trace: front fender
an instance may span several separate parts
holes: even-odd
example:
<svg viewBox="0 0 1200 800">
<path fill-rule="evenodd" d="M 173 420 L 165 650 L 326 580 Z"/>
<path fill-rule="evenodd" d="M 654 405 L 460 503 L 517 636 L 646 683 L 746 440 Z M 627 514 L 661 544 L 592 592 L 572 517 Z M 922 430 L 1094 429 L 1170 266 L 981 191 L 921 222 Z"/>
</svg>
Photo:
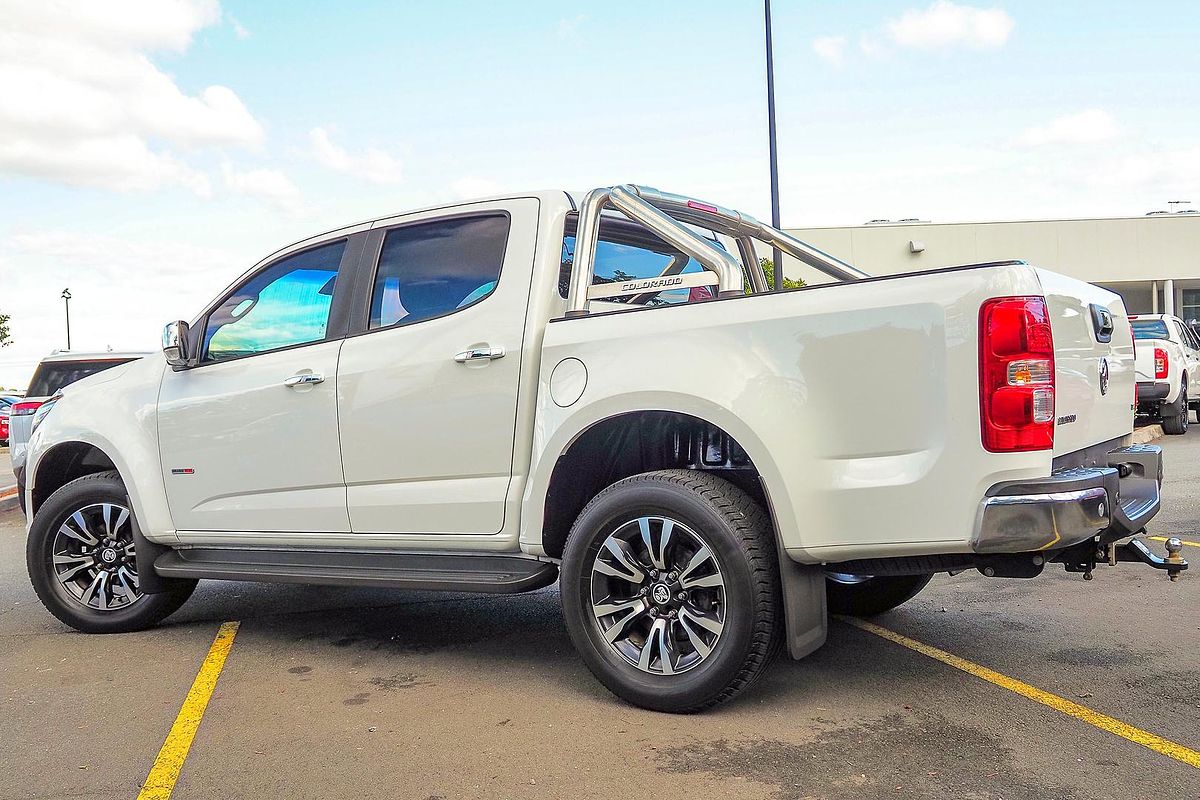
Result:
<svg viewBox="0 0 1200 800">
<path fill-rule="evenodd" d="M 146 537 L 152 541 L 175 542 L 175 537 L 160 464 L 157 430 L 157 395 L 165 363 L 161 357 L 151 356 L 129 364 L 127 369 L 109 380 L 69 387 L 30 438 L 26 466 L 27 502 L 32 498 L 39 481 L 45 480 L 41 467 L 47 456 L 58 446 L 73 443 L 85 444 L 100 450 L 111 460 L 125 483 L 134 512 Z"/>
</svg>

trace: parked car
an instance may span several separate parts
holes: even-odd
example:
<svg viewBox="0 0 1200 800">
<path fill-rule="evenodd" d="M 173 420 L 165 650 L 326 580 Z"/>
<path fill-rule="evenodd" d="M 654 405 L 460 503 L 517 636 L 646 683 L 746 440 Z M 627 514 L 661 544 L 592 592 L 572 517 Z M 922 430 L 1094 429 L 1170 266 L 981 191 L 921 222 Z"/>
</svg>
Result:
<svg viewBox="0 0 1200 800">
<path fill-rule="evenodd" d="M 147 355 L 147 353 L 119 353 L 111 352 L 95 353 L 64 351 L 56 351 L 40 361 L 36 368 L 24 396 L 16 399 L 11 408 L 9 424 L 12 468 L 17 482 L 21 505 L 24 510 L 24 496 L 26 448 L 32 429 L 32 423 L 38 410 L 45 401 L 65 387 L 86 377 Z"/>
<path fill-rule="evenodd" d="M 1160 314 L 1156 315 L 1138 315 L 1131 317 L 1135 345 L 1138 401 L 1138 412 L 1160 420 L 1166 434 L 1180 435 L 1186 433 L 1189 421 L 1189 409 L 1200 409 L 1200 342 L 1192 331 L 1177 317 Z"/>
<path fill-rule="evenodd" d="M 0 395 L 0 445 L 4 446 L 8 446 L 9 442 L 9 416 L 11 412 L 11 406 L 21 398 L 11 395 Z"/>
<path fill-rule="evenodd" d="M 559 191 L 523 194 L 418 211 L 332 231 L 283 248 L 253 267 L 192 320 L 166 326 L 162 353 L 81 381 L 39 407 L 27 461 L 28 565 L 37 595 L 55 617 L 84 632 L 144 629 L 175 611 L 202 578 L 490 592 L 526 592 L 559 581 L 566 626 L 586 665 L 614 693 L 643 707 L 676 712 L 699 710 L 731 698 L 757 677 L 783 643 L 799 659 L 825 642 L 829 612 L 873 615 L 911 599 L 937 573 L 975 568 L 988 577 L 1033 578 L 1050 562 L 1090 577 L 1096 563 L 1138 560 L 1176 574 L 1187 566 L 1172 541 L 1168 560 L 1153 555 L 1141 540 L 1118 546 L 1159 511 L 1161 449 L 1131 445 L 1135 358 L 1127 315 L 1118 294 L 1016 261 L 874 278 L 744 214 L 642 187 L 597 188 L 582 199 Z M 773 246 L 825 275 L 826 283 L 770 292 L 756 252 Z"/>
</svg>

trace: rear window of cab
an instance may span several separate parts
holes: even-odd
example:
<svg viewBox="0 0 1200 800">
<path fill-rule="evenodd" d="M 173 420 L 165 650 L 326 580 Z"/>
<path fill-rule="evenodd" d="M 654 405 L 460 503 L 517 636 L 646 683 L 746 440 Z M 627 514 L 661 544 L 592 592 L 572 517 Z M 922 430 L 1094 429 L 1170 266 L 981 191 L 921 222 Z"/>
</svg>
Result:
<svg viewBox="0 0 1200 800">
<path fill-rule="evenodd" d="M 1146 340 L 1161 339 L 1166 340 L 1170 338 L 1166 323 L 1162 320 L 1150 320 L 1138 321 L 1136 320 L 1131 322 L 1134 340 Z"/>
</svg>

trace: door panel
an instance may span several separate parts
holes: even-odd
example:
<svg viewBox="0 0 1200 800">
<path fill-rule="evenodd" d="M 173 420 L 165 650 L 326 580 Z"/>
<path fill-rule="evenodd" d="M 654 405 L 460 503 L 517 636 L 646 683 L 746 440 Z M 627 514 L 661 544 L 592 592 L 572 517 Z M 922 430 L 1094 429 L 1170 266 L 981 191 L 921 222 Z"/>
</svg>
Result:
<svg viewBox="0 0 1200 800">
<path fill-rule="evenodd" d="M 523 334 L 536 236 L 538 202 L 532 198 L 471 205 L 462 214 L 503 212 L 509 221 L 499 278 L 492 286 L 484 275 L 475 291 L 456 275 L 444 288 L 455 295 L 446 301 L 423 274 L 409 293 L 403 275 L 392 281 L 383 270 L 370 282 L 385 297 L 372 303 L 371 321 L 375 325 L 398 321 L 394 327 L 381 328 L 345 340 L 338 372 L 339 420 L 349 513 L 354 533 L 442 534 L 496 534 L 503 528 L 506 497 L 511 477 Z M 446 251 L 412 242 L 407 256 L 429 264 L 446 262 Z M 431 227 L 436 215 L 424 214 L 406 219 L 404 228 Z M 478 262 L 480 247 L 464 248 L 463 264 Z M 382 257 L 387 265 L 389 244 L 385 237 Z M 438 269 L 456 271 L 453 262 Z"/>
<path fill-rule="evenodd" d="M 162 468 L 173 521 L 177 531 L 207 531 L 332 533 L 349 531 L 337 422 L 336 379 L 339 353 L 348 318 L 347 304 L 354 294 L 338 276 L 350 276 L 359 259 L 365 233 L 302 247 L 252 272 L 207 312 L 192 341 L 200 345 L 199 366 L 180 371 L 166 370 L 160 390 L 158 420 Z"/>
<path fill-rule="evenodd" d="M 349 532 L 338 439 L 335 382 L 340 341 L 329 341 L 176 372 L 166 371 L 159 396 L 159 431 L 163 472 L 174 523 L 179 530 L 217 531 Z M 307 374 L 324 377 L 324 382 L 285 386 L 286 379 Z M 191 469 L 192 473 L 172 472 Z"/>
</svg>

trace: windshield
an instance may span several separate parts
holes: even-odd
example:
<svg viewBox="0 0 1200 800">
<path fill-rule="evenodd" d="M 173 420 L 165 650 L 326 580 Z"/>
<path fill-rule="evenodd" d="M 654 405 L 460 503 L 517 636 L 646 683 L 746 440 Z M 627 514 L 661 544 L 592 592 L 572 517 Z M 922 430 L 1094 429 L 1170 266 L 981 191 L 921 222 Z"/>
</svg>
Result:
<svg viewBox="0 0 1200 800">
<path fill-rule="evenodd" d="M 1136 320 L 1131 323 L 1135 340 L 1169 339 L 1169 335 L 1167 327 L 1163 320 L 1150 320 L 1140 321 Z"/>
<path fill-rule="evenodd" d="M 61 389 L 77 381 L 120 364 L 133 360 L 129 358 L 116 358 L 112 359 L 79 360 L 44 362 L 39 365 L 30 383 L 27 393 L 28 397 L 38 397 L 51 396 Z"/>
</svg>

